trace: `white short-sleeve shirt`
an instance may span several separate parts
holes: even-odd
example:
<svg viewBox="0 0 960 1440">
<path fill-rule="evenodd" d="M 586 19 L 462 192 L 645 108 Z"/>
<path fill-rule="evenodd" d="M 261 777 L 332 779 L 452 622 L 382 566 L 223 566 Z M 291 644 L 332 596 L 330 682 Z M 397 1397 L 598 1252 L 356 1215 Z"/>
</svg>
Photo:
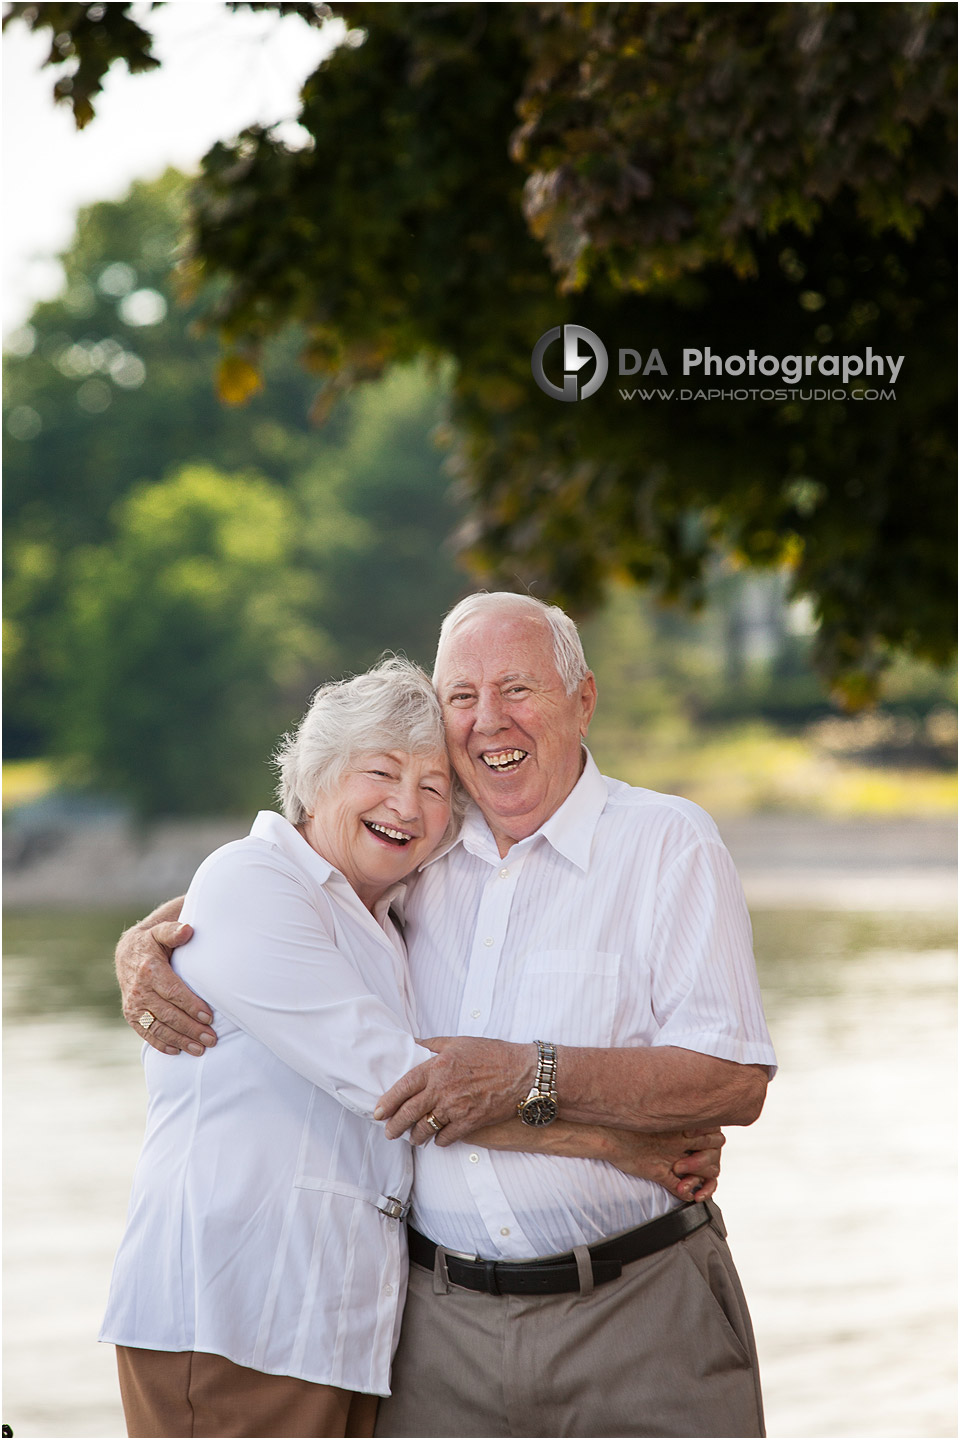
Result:
<svg viewBox="0 0 960 1440">
<path fill-rule="evenodd" d="M 379 903 L 379 924 L 345 880 L 279 815 L 263 812 L 248 837 L 219 849 L 202 864 L 189 888 L 182 917 L 195 926 L 194 939 L 175 952 L 176 969 L 211 1005 L 219 1043 L 200 1059 L 164 1057 L 145 1045 L 143 1057 L 149 1092 L 147 1132 L 135 1177 L 126 1230 L 117 1257 L 101 1339 L 129 1346 L 220 1354 L 245 1367 L 386 1395 L 407 1278 L 403 1223 L 378 1209 L 392 1197 L 406 1202 L 412 1179 L 411 1146 L 389 1141 L 371 1117 L 377 1100 L 405 1071 L 431 1056 L 416 1043 L 403 946 L 386 913 L 393 891 Z"/>
<path fill-rule="evenodd" d="M 514 845 L 503 859 L 479 810 L 470 810 L 457 843 L 441 857 L 427 862 L 406 895 L 405 931 L 422 1035 L 475 1035 L 525 1042 L 537 1039 L 574 1046 L 675 1046 L 742 1063 L 776 1064 L 757 983 L 749 915 L 734 866 L 711 818 L 693 803 L 603 777 L 588 753 L 580 780 L 566 800 L 534 835 Z M 412 1224 L 448 1248 L 489 1258 L 515 1259 L 564 1251 L 646 1222 L 678 1204 L 659 1185 L 624 1175 L 605 1162 L 478 1149 L 465 1142 L 442 1148 L 430 1144 L 417 1151 Z"/>
</svg>

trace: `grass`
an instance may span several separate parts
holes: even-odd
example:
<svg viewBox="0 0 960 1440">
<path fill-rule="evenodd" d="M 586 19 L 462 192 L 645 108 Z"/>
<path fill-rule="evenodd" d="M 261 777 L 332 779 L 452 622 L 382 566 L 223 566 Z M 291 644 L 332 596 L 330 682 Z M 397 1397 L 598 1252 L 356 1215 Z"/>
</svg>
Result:
<svg viewBox="0 0 960 1440">
<path fill-rule="evenodd" d="M 17 761 L 4 761 L 2 768 L 2 802 L 4 810 L 38 799 L 55 788 L 57 781 L 54 768 L 48 760 L 37 759 Z"/>
<path fill-rule="evenodd" d="M 640 733 L 598 728 L 591 736 L 591 748 L 602 770 L 636 785 L 686 796 L 714 814 L 727 816 L 772 811 L 869 818 L 947 818 L 957 815 L 957 781 L 955 773 L 941 770 L 871 765 L 828 753 L 809 736 L 787 736 L 758 721 L 706 734 L 684 731 Z"/>
</svg>

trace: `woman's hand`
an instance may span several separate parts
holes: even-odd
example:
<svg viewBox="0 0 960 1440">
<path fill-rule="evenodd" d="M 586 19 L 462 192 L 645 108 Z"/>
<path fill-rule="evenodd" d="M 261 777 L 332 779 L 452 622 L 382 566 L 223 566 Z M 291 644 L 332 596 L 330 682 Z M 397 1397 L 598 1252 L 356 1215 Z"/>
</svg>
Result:
<svg viewBox="0 0 960 1440">
<path fill-rule="evenodd" d="M 720 1151 L 726 1139 L 720 1130 L 702 1133 L 692 1131 L 651 1133 L 605 1127 L 602 1132 L 608 1139 L 610 1153 L 602 1156 L 624 1173 L 660 1184 L 674 1196 L 684 1201 L 705 1200 L 715 1192 L 720 1171 Z"/>
<path fill-rule="evenodd" d="M 682 1201 L 705 1200 L 714 1193 L 720 1168 L 720 1151 L 726 1139 L 721 1131 L 648 1133 L 560 1120 L 541 1128 L 526 1126 L 517 1118 L 473 1131 L 466 1138 L 470 1144 L 494 1150 L 510 1150 L 572 1158 L 603 1160 L 630 1175 L 656 1182 Z"/>
</svg>

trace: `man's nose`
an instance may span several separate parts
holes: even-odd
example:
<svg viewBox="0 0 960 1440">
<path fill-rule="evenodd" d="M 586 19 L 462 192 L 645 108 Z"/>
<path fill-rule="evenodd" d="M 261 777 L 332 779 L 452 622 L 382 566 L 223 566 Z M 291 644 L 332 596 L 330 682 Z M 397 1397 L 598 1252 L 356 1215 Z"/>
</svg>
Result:
<svg viewBox="0 0 960 1440">
<path fill-rule="evenodd" d="M 474 721 L 474 728 L 482 733 L 490 734 L 505 728 L 509 723 L 499 691 L 495 688 L 485 689 L 479 691 Z"/>
</svg>

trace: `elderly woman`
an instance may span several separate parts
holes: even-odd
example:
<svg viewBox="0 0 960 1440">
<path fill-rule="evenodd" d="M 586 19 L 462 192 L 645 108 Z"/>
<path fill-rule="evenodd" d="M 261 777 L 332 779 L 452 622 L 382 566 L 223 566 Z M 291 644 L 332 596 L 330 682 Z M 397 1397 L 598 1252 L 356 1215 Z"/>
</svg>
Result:
<svg viewBox="0 0 960 1440">
<path fill-rule="evenodd" d="M 116 1343 L 127 1430 L 137 1436 L 371 1436 L 378 1396 L 387 1393 L 406 1285 L 405 1212 L 414 1169 L 410 1144 L 389 1141 L 371 1117 L 379 1095 L 431 1052 L 415 1042 L 416 1024 L 398 921 L 403 879 L 455 834 L 458 812 L 435 694 L 426 675 L 405 661 L 389 660 L 361 677 L 320 688 L 299 728 L 278 752 L 284 815 L 258 814 L 250 834 L 207 857 L 190 886 L 182 915 L 196 932 L 175 958 L 181 976 L 212 1003 L 219 1042 L 199 1064 L 177 1063 L 144 1047 L 149 1103 L 147 1129 L 100 1338 Z M 691 1143 L 562 1124 L 534 1134 L 518 1123 L 480 1132 L 473 1143 L 601 1157 L 671 1185 L 669 1147 L 679 1156 Z"/>
</svg>

